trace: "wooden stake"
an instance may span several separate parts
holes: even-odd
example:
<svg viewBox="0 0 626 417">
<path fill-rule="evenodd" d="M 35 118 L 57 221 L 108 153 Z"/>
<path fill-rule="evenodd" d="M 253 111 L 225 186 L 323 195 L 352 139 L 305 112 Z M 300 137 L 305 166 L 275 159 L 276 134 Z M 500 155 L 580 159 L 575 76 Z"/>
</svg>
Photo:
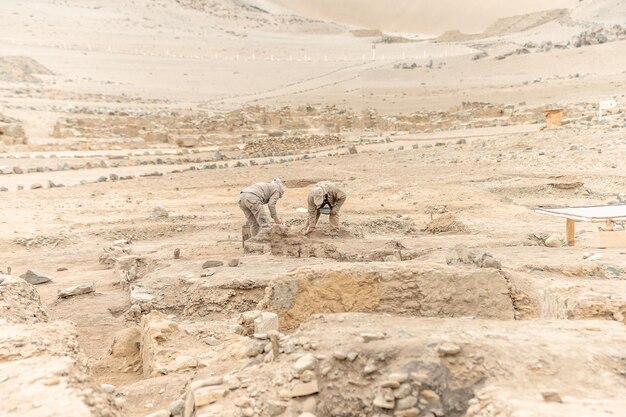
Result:
<svg viewBox="0 0 626 417">
<path fill-rule="evenodd" d="M 277 361 L 279 354 L 279 344 L 278 333 L 274 331 L 268 332 L 268 334 L 270 339 L 272 348 L 273 355 L 273 359 Z"/>
<path fill-rule="evenodd" d="M 567 241 L 567 245 L 572 247 L 575 246 L 575 221 L 571 219 L 568 218 L 566 221 L 566 229 Z"/>
</svg>

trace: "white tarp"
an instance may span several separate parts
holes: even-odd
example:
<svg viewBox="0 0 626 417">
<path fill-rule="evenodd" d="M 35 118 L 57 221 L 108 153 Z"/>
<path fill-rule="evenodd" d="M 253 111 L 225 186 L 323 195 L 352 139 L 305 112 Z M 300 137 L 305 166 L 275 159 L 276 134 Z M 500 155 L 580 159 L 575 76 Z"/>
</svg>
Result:
<svg viewBox="0 0 626 417">
<path fill-rule="evenodd" d="M 577 207 L 555 208 L 540 208 L 534 209 L 537 213 L 550 215 L 567 218 L 574 220 L 580 221 L 599 222 L 607 220 L 626 220 L 626 204 L 622 204 L 618 205 L 611 205 L 595 206 Z"/>
</svg>

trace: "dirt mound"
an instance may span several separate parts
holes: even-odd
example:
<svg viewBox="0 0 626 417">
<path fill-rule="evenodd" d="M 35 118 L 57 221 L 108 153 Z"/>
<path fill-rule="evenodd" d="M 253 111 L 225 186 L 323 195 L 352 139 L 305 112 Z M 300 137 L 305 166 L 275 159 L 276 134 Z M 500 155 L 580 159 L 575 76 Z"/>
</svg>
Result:
<svg viewBox="0 0 626 417">
<path fill-rule="evenodd" d="M 325 224 L 318 223 L 315 231 L 308 236 L 311 238 L 336 238 L 336 237 L 345 239 L 352 238 L 356 238 L 360 239 L 364 237 L 363 229 L 360 224 L 347 220 L 341 222 L 341 225 L 338 231 L 333 230 Z M 302 220 L 297 224 L 302 228 L 304 224 L 304 220 Z"/>
<path fill-rule="evenodd" d="M 260 305 L 263 309 L 275 311 L 280 315 L 281 328 L 292 329 L 315 313 L 332 313 L 354 311 L 391 313 L 401 315 L 415 315 L 424 317 L 443 316 L 453 317 L 467 315 L 503 319 L 513 319 L 513 307 L 506 280 L 500 273 L 493 269 L 470 272 L 458 269 L 437 267 L 429 268 L 352 265 L 333 267 L 302 268 L 273 280 L 266 289 L 266 295 Z"/>
<path fill-rule="evenodd" d="M 286 179 L 283 181 L 286 187 L 291 188 L 304 188 L 312 185 L 324 180 L 323 178 L 317 178 L 313 179 L 307 178 L 303 178 L 305 179 Z"/>
<path fill-rule="evenodd" d="M 0 57 L 0 80 L 11 82 L 41 82 L 35 75 L 52 75 L 53 73 L 48 69 L 32 58 L 19 56 L 7 56 L 3 57 Z"/>
<path fill-rule="evenodd" d="M 244 242 L 244 251 L 248 254 L 263 254 L 270 253 L 275 256 L 281 256 L 295 258 L 327 258 L 342 262 L 387 262 L 406 261 L 418 258 L 429 252 L 409 249 L 399 242 L 395 241 L 386 242 L 383 247 L 372 249 L 370 244 L 366 250 L 339 249 L 337 245 L 320 240 L 328 237 L 348 239 L 355 238 L 354 234 L 349 230 L 343 229 L 338 233 L 320 231 L 305 237 L 301 232 L 293 230 L 286 225 L 275 225 L 267 235 L 260 235 Z"/>
<path fill-rule="evenodd" d="M 271 228 L 268 234 L 261 234 L 244 242 L 244 251 L 249 254 L 257 254 L 270 253 L 275 256 L 284 256 L 298 258 L 316 257 L 337 259 L 342 256 L 334 245 L 324 242 L 314 240 L 304 236 L 301 232 L 295 231 L 286 226 L 276 225 Z"/>
<path fill-rule="evenodd" d="M 423 230 L 432 234 L 453 233 L 466 233 L 469 231 L 468 227 L 458 220 L 456 217 L 449 213 L 447 213 L 442 216 L 435 218 L 429 222 Z"/>
</svg>

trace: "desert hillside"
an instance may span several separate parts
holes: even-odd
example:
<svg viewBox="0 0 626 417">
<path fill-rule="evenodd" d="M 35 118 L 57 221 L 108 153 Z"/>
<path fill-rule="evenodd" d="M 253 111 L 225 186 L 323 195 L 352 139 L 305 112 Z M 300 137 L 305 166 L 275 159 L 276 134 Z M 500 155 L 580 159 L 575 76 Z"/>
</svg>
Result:
<svg viewBox="0 0 626 417">
<path fill-rule="evenodd" d="M 441 1 L 421 0 L 396 0 L 391 3 L 374 0 L 347 0 L 343 1 L 325 0 L 318 1 L 298 0 L 274 0 L 278 3 L 307 16 L 387 31 L 416 33 L 428 35 L 438 35 L 449 30 L 459 30 L 466 33 L 474 33 L 483 31 L 497 19 L 553 9 L 572 8 L 578 5 L 579 0 L 554 0 L 546 1 L 536 0 L 508 2 L 497 0 L 445 0 Z"/>
</svg>

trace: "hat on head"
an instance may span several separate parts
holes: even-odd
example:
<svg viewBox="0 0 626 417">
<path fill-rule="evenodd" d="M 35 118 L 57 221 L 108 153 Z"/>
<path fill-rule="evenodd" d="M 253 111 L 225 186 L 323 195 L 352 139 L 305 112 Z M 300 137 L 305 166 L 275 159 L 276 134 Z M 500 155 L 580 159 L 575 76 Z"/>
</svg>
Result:
<svg viewBox="0 0 626 417">
<path fill-rule="evenodd" d="M 278 186 L 281 194 L 284 193 L 284 192 L 286 188 L 284 184 L 280 178 L 278 177 L 277 177 L 273 179 L 271 183 L 274 184 Z"/>
<path fill-rule="evenodd" d="M 313 196 L 313 200 L 315 205 L 319 207 L 320 206 L 324 203 L 324 192 L 323 188 L 319 186 L 314 186 L 311 192 Z"/>
</svg>

